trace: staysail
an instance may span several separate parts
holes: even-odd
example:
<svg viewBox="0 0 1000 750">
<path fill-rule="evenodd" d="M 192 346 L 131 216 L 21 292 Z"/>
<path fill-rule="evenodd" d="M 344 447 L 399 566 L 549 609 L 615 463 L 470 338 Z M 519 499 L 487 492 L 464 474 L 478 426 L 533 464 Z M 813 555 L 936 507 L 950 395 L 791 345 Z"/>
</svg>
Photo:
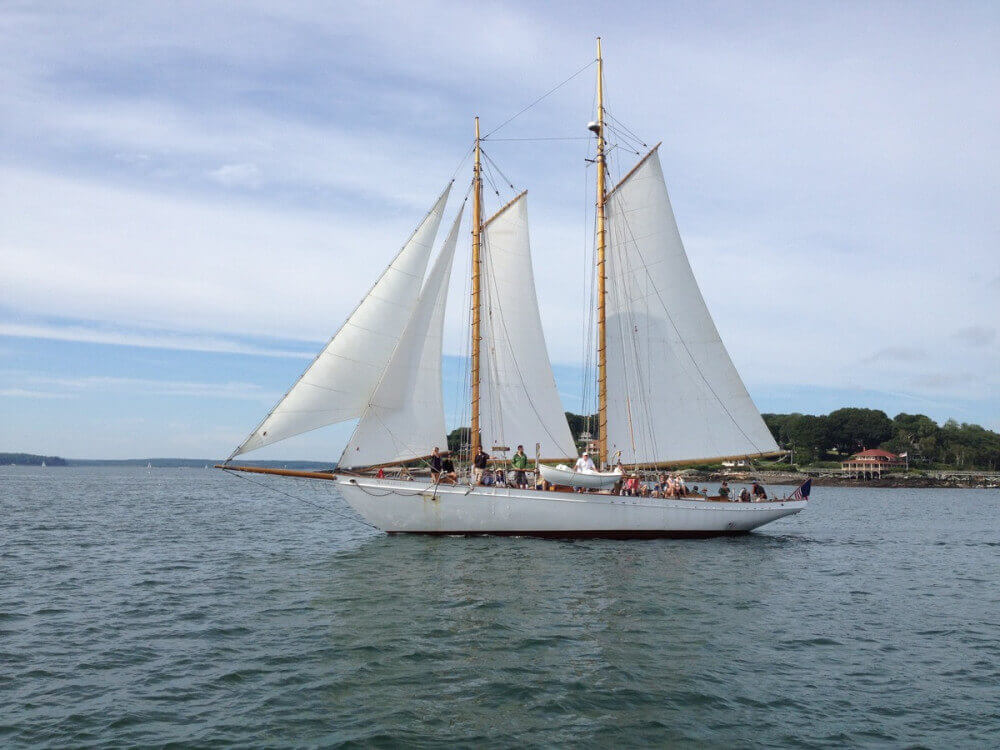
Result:
<svg viewBox="0 0 1000 750">
<path fill-rule="evenodd" d="M 339 464 L 343 469 L 413 460 L 430 454 L 433 447 L 447 448 L 442 388 L 442 354 L 443 324 L 449 282 L 462 215 L 460 211 L 425 282 L 415 309 L 355 431 L 342 454 Z"/>
<path fill-rule="evenodd" d="M 403 247 L 340 329 L 317 356 L 303 374 L 258 427 L 233 453 L 230 458 L 314 429 L 361 416 L 376 385 L 414 309 L 450 189 L 450 183 Z"/>
<path fill-rule="evenodd" d="M 676 225 L 656 148 L 606 198 L 608 258 L 607 287 L 608 447 L 612 459 L 620 450 L 622 463 L 652 465 L 701 459 L 756 455 L 779 451 L 776 444 L 749 395 L 719 335 L 692 272 Z"/>
<path fill-rule="evenodd" d="M 566 458 L 576 455 L 575 445 L 560 400 L 548 355 L 540 320 L 532 267 L 525 191 L 485 223 L 483 234 L 483 306 L 480 424 L 483 448 L 490 453 L 494 447 L 508 447 L 512 451 L 521 443 L 530 454 L 538 442 L 543 458 Z"/>
</svg>

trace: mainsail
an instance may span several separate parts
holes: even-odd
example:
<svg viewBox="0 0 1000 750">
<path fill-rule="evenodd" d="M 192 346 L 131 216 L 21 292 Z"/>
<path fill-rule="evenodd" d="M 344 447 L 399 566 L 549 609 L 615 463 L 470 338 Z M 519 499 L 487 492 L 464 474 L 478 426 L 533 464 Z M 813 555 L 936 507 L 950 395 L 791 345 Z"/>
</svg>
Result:
<svg viewBox="0 0 1000 750">
<path fill-rule="evenodd" d="M 339 464 L 343 469 L 406 461 L 428 455 L 435 445 L 447 449 L 442 389 L 442 353 L 443 323 L 449 282 L 462 215 L 459 211 L 444 245 L 425 282 L 415 309 L 355 431 L 342 454 Z"/>
<path fill-rule="evenodd" d="M 564 458 L 576 455 L 575 445 L 559 397 L 547 351 L 540 319 L 533 275 L 527 219 L 526 193 L 522 193 L 486 223 L 483 232 L 483 309 L 480 424 L 482 445 L 487 452 L 502 446 L 512 449 L 522 443 L 530 454 L 537 441 L 543 458 Z"/>
<path fill-rule="evenodd" d="M 451 186 L 449 184 L 407 242 L 351 315 L 298 380 L 251 435 L 234 451 L 230 458 L 314 429 L 361 416 L 378 381 L 415 307 L 429 258 Z"/>
<path fill-rule="evenodd" d="M 620 450 L 622 463 L 651 465 L 702 459 L 756 455 L 779 450 L 734 366 L 709 313 L 686 256 L 668 196 L 658 155 L 655 149 L 607 197 L 608 268 L 607 279 L 608 446 L 611 458 Z"/>
</svg>

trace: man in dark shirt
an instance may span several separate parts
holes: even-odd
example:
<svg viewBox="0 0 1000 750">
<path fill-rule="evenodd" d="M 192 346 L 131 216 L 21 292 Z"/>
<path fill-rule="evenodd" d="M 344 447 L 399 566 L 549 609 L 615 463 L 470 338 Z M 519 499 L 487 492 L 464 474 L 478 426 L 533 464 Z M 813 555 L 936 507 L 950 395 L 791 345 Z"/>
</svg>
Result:
<svg viewBox="0 0 1000 750">
<path fill-rule="evenodd" d="M 477 485 L 482 484 L 482 480 L 490 457 L 480 446 L 478 453 L 474 456 L 473 463 L 473 485 Z"/>
<path fill-rule="evenodd" d="M 453 484 L 457 483 L 457 475 L 454 464 L 450 458 L 446 457 L 442 460 L 442 480 L 444 483 Z"/>
<path fill-rule="evenodd" d="M 439 451 L 439 447 L 435 446 L 428 462 L 430 470 L 432 482 L 437 483 L 439 482 L 442 469 L 442 459 Z"/>
</svg>

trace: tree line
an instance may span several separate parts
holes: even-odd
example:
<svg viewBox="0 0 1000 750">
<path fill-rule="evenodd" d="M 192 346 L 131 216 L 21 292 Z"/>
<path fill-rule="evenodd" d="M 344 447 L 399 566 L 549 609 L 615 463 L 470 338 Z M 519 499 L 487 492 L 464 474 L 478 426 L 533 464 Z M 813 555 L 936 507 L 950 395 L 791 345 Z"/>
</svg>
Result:
<svg viewBox="0 0 1000 750">
<path fill-rule="evenodd" d="M 794 451 L 795 463 L 802 464 L 825 460 L 839 460 L 866 449 L 881 448 L 897 454 L 906 452 L 911 466 L 942 466 L 968 470 L 977 469 L 995 471 L 1000 467 L 1000 434 L 975 424 L 961 423 L 949 418 L 942 426 L 926 415 L 901 413 L 890 419 L 884 411 L 850 407 L 836 410 L 826 415 L 790 414 L 762 414 L 764 420 L 780 447 Z"/>
<path fill-rule="evenodd" d="M 901 413 L 891 418 L 882 410 L 849 407 L 836 410 L 826 415 L 792 414 L 763 414 L 764 421 L 780 447 L 793 452 L 795 464 L 803 465 L 819 461 L 837 461 L 866 449 L 881 448 L 896 453 L 907 453 L 910 465 L 918 467 L 953 467 L 958 469 L 995 471 L 1000 469 L 1000 434 L 974 424 L 960 423 L 951 418 L 941 426 L 926 415 Z M 596 415 L 583 415 L 565 412 L 571 432 L 579 447 L 583 445 L 585 432 L 597 440 L 598 432 Z M 453 452 L 468 449 L 469 427 L 454 429 L 448 436 L 448 448 Z M 530 455 L 534 447 L 525 446 Z"/>
</svg>

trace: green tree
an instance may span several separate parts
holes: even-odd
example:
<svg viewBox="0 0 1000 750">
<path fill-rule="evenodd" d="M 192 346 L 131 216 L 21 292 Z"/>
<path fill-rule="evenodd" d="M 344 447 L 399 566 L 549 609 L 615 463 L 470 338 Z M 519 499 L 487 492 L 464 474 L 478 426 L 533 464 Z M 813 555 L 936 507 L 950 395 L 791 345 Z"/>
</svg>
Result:
<svg viewBox="0 0 1000 750">
<path fill-rule="evenodd" d="M 847 407 L 832 412 L 827 416 L 830 444 L 841 454 L 849 454 L 862 450 L 878 446 L 892 438 L 894 433 L 894 424 L 882 410 Z"/>
<path fill-rule="evenodd" d="M 822 416 L 806 415 L 794 415 L 788 421 L 785 428 L 787 430 L 789 447 L 794 449 L 798 463 L 807 463 L 821 457 L 829 444 L 829 427 L 827 418 Z"/>
</svg>

